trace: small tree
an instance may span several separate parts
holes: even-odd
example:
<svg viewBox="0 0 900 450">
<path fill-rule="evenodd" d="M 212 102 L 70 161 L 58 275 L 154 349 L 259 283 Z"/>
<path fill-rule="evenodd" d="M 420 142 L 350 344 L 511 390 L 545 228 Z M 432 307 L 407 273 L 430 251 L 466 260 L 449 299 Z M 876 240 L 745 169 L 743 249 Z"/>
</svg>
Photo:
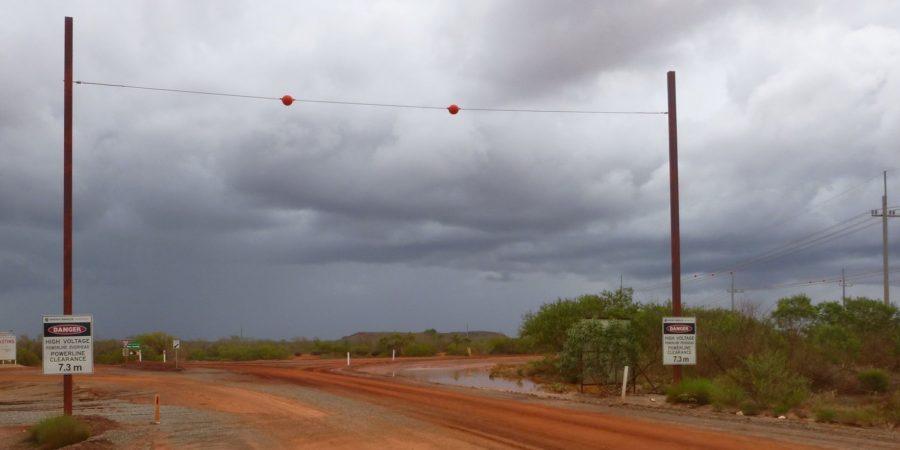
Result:
<svg viewBox="0 0 900 450">
<path fill-rule="evenodd" d="M 392 350 L 396 350 L 398 354 L 404 354 L 404 349 L 415 341 L 415 337 L 411 334 L 393 333 L 389 335 L 383 336 L 378 340 L 377 348 L 379 353 L 390 354 Z"/>
<path fill-rule="evenodd" d="M 817 308 L 813 306 L 809 297 L 804 294 L 800 294 L 791 297 L 783 298 L 778 300 L 776 309 L 770 314 L 780 329 L 785 330 L 794 334 L 800 334 L 816 319 L 817 313 Z"/>
<path fill-rule="evenodd" d="M 523 322 L 520 328 L 520 336 L 529 338 L 538 346 L 551 351 L 561 351 L 566 342 L 568 330 L 580 320 L 585 319 L 630 319 L 639 308 L 632 301 L 633 293 L 631 288 L 612 291 L 604 291 L 597 295 L 593 294 L 583 295 L 575 299 L 559 299 L 555 302 L 542 304 L 537 312 L 528 312 L 523 317 Z"/>
<path fill-rule="evenodd" d="M 573 380 L 593 379 L 600 383 L 607 383 L 611 374 L 614 377 L 618 369 L 627 365 L 632 365 L 637 358 L 638 346 L 630 323 L 626 321 L 612 320 L 584 319 L 570 328 L 561 358 L 561 367 L 564 374 Z"/>
</svg>

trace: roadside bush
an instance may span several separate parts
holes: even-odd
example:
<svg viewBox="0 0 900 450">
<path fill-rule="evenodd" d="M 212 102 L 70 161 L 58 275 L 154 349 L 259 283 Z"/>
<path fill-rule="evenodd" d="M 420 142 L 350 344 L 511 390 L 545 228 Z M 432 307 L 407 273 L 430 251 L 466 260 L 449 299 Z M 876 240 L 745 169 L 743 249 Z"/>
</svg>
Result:
<svg viewBox="0 0 900 450">
<path fill-rule="evenodd" d="M 555 393 L 559 394 L 568 392 L 571 390 L 569 386 L 565 384 L 557 382 L 552 383 L 548 384 L 542 386 L 542 389 L 548 392 Z"/>
<path fill-rule="evenodd" d="M 95 363 L 102 364 L 120 364 L 125 361 L 122 352 L 122 347 L 120 342 L 116 340 L 100 340 L 94 342 L 94 351 Z"/>
<path fill-rule="evenodd" d="M 392 334 L 380 337 L 375 346 L 380 354 L 390 355 L 394 350 L 398 354 L 409 355 L 405 348 L 415 341 L 415 337 L 409 333 L 404 334 L 400 333 L 392 333 Z"/>
<path fill-rule="evenodd" d="M 314 340 L 312 349 L 310 353 L 314 355 L 329 356 L 344 356 L 349 349 L 349 343 L 342 341 L 330 341 Z"/>
<path fill-rule="evenodd" d="M 634 315 L 638 307 L 632 302 L 633 291 L 629 288 L 612 291 L 603 291 L 599 295 L 591 294 L 580 296 L 576 299 L 559 299 L 553 303 L 544 303 L 537 312 L 529 312 L 524 315 L 519 335 L 533 339 L 537 349 L 552 351 L 561 351 L 568 337 L 568 330 L 581 320 L 594 318 L 605 319 L 627 319 Z"/>
<path fill-rule="evenodd" d="M 432 356 L 436 355 L 436 348 L 432 344 L 421 342 L 413 342 L 409 344 L 408 343 L 402 354 L 405 356 L 417 357 Z"/>
<path fill-rule="evenodd" d="M 518 354 L 526 354 L 532 352 L 532 346 L 529 339 L 519 338 L 497 337 L 489 340 L 487 344 L 488 352 L 493 355 Z"/>
<path fill-rule="evenodd" d="M 40 366 L 42 361 L 41 357 L 42 351 L 42 341 L 40 338 L 34 339 L 29 338 L 27 335 L 20 335 L 17 340 L 16 358 L 18 364 L 26 366 Z"/>
<path fill-rule="evenodd" d="M 825 397 L 816 401 L 813 409 L 815 418 L 817 422 L 836 423 L 852 426 L 880 426 L 895 427 L 900 425 L 900 391 L 895 391 L 892 395 L 883 397 L 881 402 L 853 406 L 841 399 Z"/>
<path fill-rule="evenodd" d="M 699 378 L 691 378 L 682 380 L 679 384 L 670 386 L 667 390 L 667 402 L 672 403 L 684 403 L 700 405 L 705 405 L 711 403 L 713 399 L 720 395 L 718 391 L 721 389 L 711 380 Z"/>
<path fill-rule="evenodd" d="M 638 348 L 629 322 L 622 320 L 610 320 L 584 319 L 572 326 L 568 332 L 568 336 L 560 360 L 560 367 L 564 376 L 571 380 L 591 380 L 598 383 L 606 383 L 610 378 L 614 378 L 618 369 L 627 365 L 633 366 L 633 362 L 637 360 Z"/>
<path fill-rule="evenodd" d="M 731 370 L 728 374 L 748 395 L 760 408 L 767 408 L 771 406 L 778 406 L 792 408 L 803 402 L 808 396 L 808 381 L 803 377 L 789 370 L 784 356 L 779 353 L 768 353 L 749 357 L 745 359 L 743 367 Z"/>
<path fill-rule="evenodd" d="M 820 407 L 815 410 L 815 418 L 817 422 L 832 423 L 837 423 L 852 426 L 871 426 L 886 423 L 880 412 L 877 408 L 869 407 Z"/>
<path fill-rule="evenodd" d="M 374 353 L 373 349 L 369 346 L 364 344 L 358 344 L 356 345 L 352 345 L 349 351 L 354 356 L 360 357 L 371 356 L 376 356 L 378 353 L 372 354 Z"/>
<path fill-rule="evenodd" d="M 446 346 L 445 351 L 447 355 L 458 356 L 467 356 L 470 347 L 463 344 L 452 343 Z"/>
<path fill-rule="evenodd" d="M 834 423 L 837 417 L 837 413 L 834 409 L 821 407 L 823 408 L 816 408 L 814 412 L 816 422 L 830 423 Z"/>
<path fill-rule="evenodd" d="M 743 414 L 747 416 L 755 416 L 759 415 L 761 408 L 758 402 L 751 400 L 744 400 L 740 405 L 740 409 Z"/>
<path fill-rule="evenodd" d="M 714 380 L 717 389 L 712 392 L 713 394 L 711 401 L 715 406 L 726 406 L 738 407 L 747 400 L 747 395 L 742 388 L 731 379 L 726 376 L 720 376 Z"/>
<path fill-rule="evenodd" d="M 857 377 L 863 389 L 869 392 L 883 393 L 888 391 L 890 380 L 890 376 L 885 370 L 875 368 L 860 371 L 857 375 Z"/>
<path fill-rule="evenodd" d="M 234 361 L 266 360 L 279 359 L 285 359 L 291 356 L 290 349 L 286 346 L 281 346 L 271 342 L 233 342 L 223 343 L 217 346 L 217 352 L 220 359 Z"/>
<path fill-rule="evenodd" d="M 17 363 L 24 366 L 32 366 L 32 367 L 41 365 L 42 360 L 38 355 L 29 349 L 19 347 L 21 348 L 17 348 L 16 357 Z"/>
<path fill-rule="evenodd" d="M 558 373 L 558 358 L 554 356 L 545 356 L 544 358 L 537 360 L 528 362 L 524 370 L 525 376 L 542 377 L 555 377 Z"/>
<path fill-rule="evenodd" d="M 46 449 L 54 449 L 77 443 L 85 440 L 90 437 L 90 431 L 86 425 L 75 418 L 71 416 L 55 416 L 43 420 L 28 430 L 28 440 Z"/>
</svg>

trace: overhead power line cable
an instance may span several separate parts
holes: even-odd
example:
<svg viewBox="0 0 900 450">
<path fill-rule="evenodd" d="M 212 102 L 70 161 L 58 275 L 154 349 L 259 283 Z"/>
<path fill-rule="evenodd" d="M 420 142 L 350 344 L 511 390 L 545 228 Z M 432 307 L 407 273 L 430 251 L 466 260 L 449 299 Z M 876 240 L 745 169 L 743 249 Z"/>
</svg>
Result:
<svg viewBox="0 0 900 450">
<path fill-rule="evenodd" d="M 786 256 L 814 246 L 826 243 L 877 224 L 875 221 L 870 221 L 869 213 L 862 213 L 815 232 L 800 239 L 778 246 L 767 251 L 727 267 L 695 275 L 686 281 L 694 281 L 724 273 L 733 272 L 750 265 Z"/>
<path fill-rule="evenodd" d="M 849 275 L 842 278 L 840 277 L 826 277 L 809 280 L 776 284 L 769 286 L 750 288 L 745 288 L 746 291 L 771 290 L 813 285 L 822 284 L 839 283 L 843 281 L 856 281 L 881 275 L 883 273 L 881 269 Z M 900 272 L 900 268 L 896 268 L 889 271 L 893 273 Z"/>
<path fill-rule="evenodd" d="M 797 240 L 778 246 L 767 251 L 727 267 L 707 272 L 682 276 L 682 283 L 685 284 L 715 277 L 721 274 L 732 272 L 756 264 L 788 256 L 807 249 L 833 241 L 850 234 L 878 225 L 878 221 L 871 221 L 868 212 L 856 215 Z M 658 284 L 635 288 L 635 292 L 641 292 L 652 291 L 670 287 L 671 281 Z"/>
<path fill-rule="evenodd" d="M 311 99 L 295 98 L 289 95 L 280 97 L 249 95 L 232 93 L 144 86 L 85 81 L 74 81 L 74 84 L 164 92 L 230 97 L 250 99 L 273 100 L 281 101 L 284 105 L 289 106 L 294 102 L 359 106 L 418 109 L 447 110 L 452 114 L 456 114 L 460 111 L 501 112 L 542 113 L 587 114 L 636 115 L 666 115 L 667 111 L 622 111 L 600 110 L 555 109 L 523 108 L 462 107 L 454 104 L 447 106 L 442 106 L 415 104 L 352 101 L 321 99 Z"/>
</svg>

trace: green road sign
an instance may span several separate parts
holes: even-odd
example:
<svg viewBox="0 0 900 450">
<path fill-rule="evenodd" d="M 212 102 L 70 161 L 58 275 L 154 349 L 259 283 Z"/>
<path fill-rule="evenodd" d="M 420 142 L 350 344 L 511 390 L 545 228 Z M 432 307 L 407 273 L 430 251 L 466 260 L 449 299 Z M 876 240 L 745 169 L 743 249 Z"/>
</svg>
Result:
<svg viewBox="0 0 900 450">
<path fill-rule="evenodd" d="M 141 343 L 137 341 L 132 341 L 127 344 L 127 348 L 130 349 L 139 350 L 141 347 Z"/>
</svg>

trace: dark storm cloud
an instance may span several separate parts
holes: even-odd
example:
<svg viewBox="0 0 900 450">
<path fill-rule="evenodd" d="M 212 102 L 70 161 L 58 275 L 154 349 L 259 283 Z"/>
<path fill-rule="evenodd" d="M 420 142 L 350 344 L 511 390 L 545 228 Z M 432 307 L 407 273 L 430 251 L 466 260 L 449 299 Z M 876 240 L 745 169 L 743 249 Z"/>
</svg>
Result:
<svg viewBox="0 0 900 450">
<path fill-rule="evenodd" d="M 588 2 L 567 0 L 560 2 L 534 2 L 504 1 L 490 3 L 474 21 L 477 27 L 448 27 L 462 43 L 453 55 L 460 63 L 457 69 L 465 77 L 481 81 L 481 95 L 504 102 L 532 101 L 559 94 L 576 86 L 586 86 L 595 81 L 600 73 L 628 68 L 630 64 L 642 64 L 653 58 L 665 58 L 671 55 L 670 46 L 703 23 L 732 8 L 727 2 L 705 1 L 673 2 L 643 1 L 621 2 Z"/>
<path fill-rule="evenodd" d="M 547 300 L 618 287 L 620 276 L 645 300 L 665 301 L 669 276 L 669 219 L 666 117 L 500 113 L 465 110 L 469 107 L 517 107 L 665 111 L 665 70 L 678 71 L 683 264 L 689 301 L 721 305 L 728 274 L 710 275 L 879 206 L 881 170 L 899 167 L 900 107 L 890 100 L 900 95 L 900 15 L 894 3 L 873 2 L 851 8 L 840 2 L 603 2 L 473 1 L 469 2 L 283 3 L 146 2 L 96 9 L 77 2 L 10 7 L 14 19 L 0 31 L 0 62 L 9 69 L 0 88 L 0 317 L 18 317 L 12 326 L 25 331 L 39 314 L 57 311 L 61 287 L 61 60 L 62 15 L 76 16 L 76 79 L 279 97 L 435 105 L 461 104 L 463 112 L 379 108 L 212 97 L 78 85 L 75 90 L 75 257 L 77 310 L 96 313 L 110 336 L 164 328 L 190 336 L 217 337 L 245 325 L 261 335 L 334 337 L 363 329 L 458 329 L 477 316 L 488 327 L 514 333 L 521 314 Z M 741 285 L 762 287 L 836 273 L 842 267 L 858 272 L 879 268 L 880 242 L 876 227 L 834 239 L 784 258 L 741 266 L 736 275 Z M 749 299 L 768 304 L 786 291 L 754 291 Z M 880 295 L 876 282 L 857 287 L 857 294 Z M 890 198 L 900 198 L 892 180 Z"/>
</svg>

